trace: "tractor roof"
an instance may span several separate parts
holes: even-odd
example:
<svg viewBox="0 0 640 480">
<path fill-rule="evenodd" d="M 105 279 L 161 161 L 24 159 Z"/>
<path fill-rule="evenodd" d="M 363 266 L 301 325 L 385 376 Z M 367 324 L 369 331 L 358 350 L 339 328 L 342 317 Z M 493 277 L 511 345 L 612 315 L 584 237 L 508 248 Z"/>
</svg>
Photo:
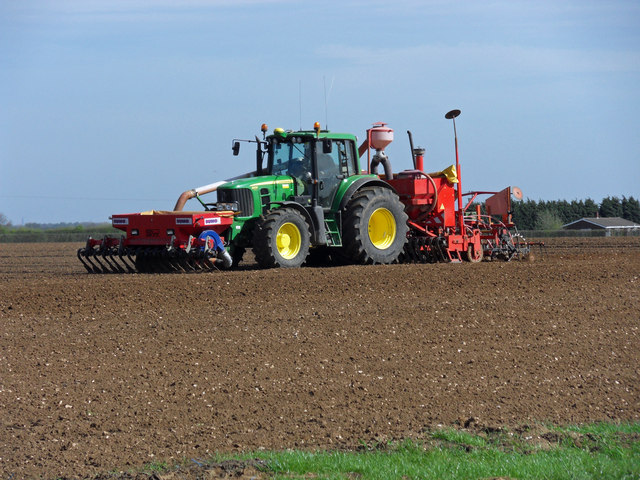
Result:
<svg viewBox="0 0 640 480">
<path fill-rule="evenodd" d="M 308 137 L 321 138 L 344 139 L 355 140 L 356 136 L 352 134 L 346 133 L 339 133 L 333 132 L 326 130 L 320 130 L 318 134 L 315 130 L 308 130 L 290 131 L 291 130 L 280 133 L 274 133 L 268 137 L 278 137 L 284 139 L 288 137 L 301 136 Z"/>
</svg>

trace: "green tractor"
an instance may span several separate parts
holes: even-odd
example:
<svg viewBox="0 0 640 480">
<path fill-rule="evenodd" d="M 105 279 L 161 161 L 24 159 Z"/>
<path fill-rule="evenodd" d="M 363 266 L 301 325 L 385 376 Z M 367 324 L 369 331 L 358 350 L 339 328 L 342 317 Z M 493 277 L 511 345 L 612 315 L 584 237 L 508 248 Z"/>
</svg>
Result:
<svg viewBox="0 0 640 480">
<path fill-rule="evenodd" d="M 408 232 L 407 219 L 403 204 L 391 186 L 375 173 L 376 161 L 371 174 L 362 173 L 359 156 L 369 148 L 369 139 L 358 149 L 355 135 L 334 133 L 322 129 L 316 123 L 315 130 L 291 131 L 276 129 L 270 136 L 263 126 L 263 140 L 250 140 L 257 144 L 255 175 L 230 181 L 217 187 L 218 202 L 207 207 L 222 210 L 230 208 L 237 211 L 225 239 L 235 264 L 241 260 L 245 250 L 252 247 L 257 263 L 262 267 L 298 267 L 315 259 L 325 265 L 327 258 L 359 264 L 386 264 L 396 262 L 403 251 Z M 238 155 L 241 139 L 233 142 L 233 154 Z M 391 170 L 382 151 L 378 150 L 378 157 L 385 161 L 385 170 Z"/>
<path fill-rule="evenodd" d="M 119 238 L 108 236 L 102 239 L 88 238 L 85 247 L 78 249 L 77 256 L 89 273 L 147 273 L 209 271 L 238 265 L 248 247 L 252 249 L 260 267 L 300 267 L 304 262 L 325 265 L 332 261 L 367 264 L 397 262 L 407 242 L 407 214 L 393 187 L 376 174 L 377 164 L 384 163 L 386 180 L 392 178 L 390 166 L 382 149 L 392 140 L 392 131 L 381 124 L 368 131 L 367 140 L 357 149 L 355 135 L 324 132 L 317 124 L 315 130 L 294 132 L 278 129 L 266 136 L 267 127 L 263 125 L 263 139 L 233 141 L 233 154 L 238 155 L 241 142 L 256 143 L 256 170 L 248 174 L 183 192 L 172 211 L 151 211 L 111 215 L 112 225 L 126 233 Z M 371 162 L 371 174 L 362 174 L 360 157 L 371 146 L 377 150 Z M 184 211 L 185 202 L 194 197 L 204 206 L 204 211 Z M 201 195 L 217 191 L 217 203 L 205 203 Z"/>
</svg>

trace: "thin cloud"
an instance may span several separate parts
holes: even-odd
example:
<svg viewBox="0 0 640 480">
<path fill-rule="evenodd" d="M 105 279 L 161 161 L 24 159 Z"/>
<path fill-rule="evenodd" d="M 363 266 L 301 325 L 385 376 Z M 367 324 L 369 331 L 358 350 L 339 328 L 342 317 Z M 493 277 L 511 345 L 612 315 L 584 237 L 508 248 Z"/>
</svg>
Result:
<svg viewBox="0 0 640 480">
<path fill-rule="evenodd" d="M 316 50 L 316 54 L 327 59 L 340 60 L 350 66 L 379 66 L 387 69 L 400 68 L 405 65 L 414 70 L 417 63 L 436 65 L 449 65 L 453 68 L 459 68 L 464 71 L 507 70 L 511 73 L 537 74 L 552 73 L 556 74 L 579 73 L 636 73 L 640 71 L 640 53 L 636 51 L 617 51 L 603 49 L 575 50 L 564 48 L 551 48 L 487 44 L 431 45 L 398 48 L 360 47 L 333 44 L 320 47 Z"/>
<path fill-rule="evenodd" d="M 202 12 L 209 12 L 224 9 L 239 9 L 239 8 L 291 3 L 294 0 L 68 0 L 57 2 L 50 1 L 30 2 L 16 2 L 4 7 L 15 17 L 28 20 L 51 19 L 72 23 L 93 22 L 100 21 L 110 23 L 138 21 L 151 21 L 162 22 L 179 19 L 200 20 Z"/>
</svg>

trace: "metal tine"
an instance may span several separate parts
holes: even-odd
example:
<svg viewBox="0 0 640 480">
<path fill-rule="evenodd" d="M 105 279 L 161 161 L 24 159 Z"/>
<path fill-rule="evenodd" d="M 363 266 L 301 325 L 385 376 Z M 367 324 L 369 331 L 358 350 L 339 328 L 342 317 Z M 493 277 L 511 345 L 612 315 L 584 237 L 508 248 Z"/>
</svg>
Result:
<svg viewBox="0 0 640 480">
<path fill-rule="evenodd" d="M 89 264 L 90 264 L 92 268 L 94 273 L 98 274 L 103 273 L 103 269 L 92 260 L 92 258 L 96 255 L 96 251 L 95 248 L 91 248 L 87 249 L 85 247 L 84 256 L 84 257 Z"/>
<path fill-rule="evenodd" d="M 124 273 L 124 270 L 122 268 L 116 261 L 111 250 L 106 250 L 102 255 L 102 256 L 111 269 L 112 273 Z"/>
<path fill-rule="evenodd" d="M 189 258 L 180 258 L 179 261 L 181 266 L 185 272 L 190 272 L 194 271 L 194 267 L 190 264 Z"/>
<path fill-rule="evenodd" d="M 190 256 L 189 256 L 186 261 L 189 266 L 190 267 L 192 272 L 198 272 L 199 270 L 199 266 L 196 259 L 194 257 Z"/>
<path fill-rule="evenodd" d="M 135 264 L 134 260 L 131 257 L 128 251 L 127 252 L 123 252 L 119 250 L 118 252 L 118 256 L 121 262 L 126 268 L 129 274 L 130 273 L 136 273 Z M 127 262 L 125 259 L 125 254 L 128 260 Z"/>
<path fill-rule="evenodd" d="M 117 265 L 119 269 L 119 273 L 131 273 L 127 267 L 129 266 L 122 260 L 122 259 L 119 253 L 117 252 L 113 252 L 111 258 L 112 261 Z"/>
<path fill-rule="evenodd" d="M 135 259 L 132 257 L 133 253 L 132 251 L 128 250 L 127 249 L 126 256 L 128 260 L 131 265 L 132 271 L 132 273 L 136 273 L 137 271 L 135 264 Z"/>
<path fill-rule="evenodd" d="M 201 263 L 201 259 L 195 256 L 191 256 L 188 261 L 189 261 L 189 264 L 193 267 L 193 271 L 199 273 L 203 272 L 203 267 Z"/>
<path fill-rule="evenodd" d="M 209 267 L 208 266 L 206 257 L 200 256 L 197 260 L 200 274 L 201 273 L 209 271 Z"/>
<path fill-rule="evenodd" d="M 136 271 L 135 267 L 135 263 L 130 255 L 130 250 L 124 246 L 125 237 L 121 235 L 119 244 L 117 248 L 117 254 L 119 259 L 122 264 L 126 269 L 128 273 L 135 273 Z M 129 261 L 127 262 L 124 257 L 126 255 Z"/>
<path fill-rule="evenodd" d="M 172 268 L 174 272 L 178 273 L 183 271 L 182 265 L 180 263 L 178 255 L 174 253 L 170 255 L 169 259 L 168 259 Z"/>
<path fill-rule="evenodd" d="M 169 257 L 165 255 L 162 255 L 159 259 L 159 264 L 160 264 L 162 268 L 164 273 L 171 273 L 175 272 L 175 270 L 173 266 Z"/>
<path fill-rule="evenodd" d="M 213 263 L 209 257 L 205 257 L 203 260 L 203 263 L 206 267 L 209 272 L 213 271 L 218 270 L 218 269 L 215 264 L 215 260 L 214 259 Z"/>
<path fill-rule="evenodd" d="M 132 248 L 131 252 L 126 255 L 132 260 L 132 261 L 135 272 L 136 273 L 141 273 L 140 264 L 140 258 L 138 257 L 138 253 L 136 248 Z"/>
<path fill-rule="evenodd" d="M 85 248 L 79 248 L 77 252 L 77 256 L 78 258 L 89 273 L 94 273 L 93 266 L 91 266 L 86 262 L 84 258 Z"/>
<path fill-rule="evenodd" d="M 96 262 L 100 267 L 101 271 L 96 272 L 98 273 L 111 273 L 111 270 L 103 264 L 100 260 L 98 252 L 94 252 L 93 255 L 92 255 Z"/>
<path fill-rule="evenodd" d="M 110 253 L 111 249 L 108 245 L 109 237 L 105 236 L 102 241 L 97 250 L 95 251 L 96 259 L 101 265 L 106 273 L 117 273 L 118 269 L 110 260 Z M 100 261 L 98 257 L 102 257 L 107 266 L 106 268 Z"/>
<path fill-rule="evenodd" d="M 102 273 L 102 269 L 92 261 L 93 251 L 94 250 L 90 250 L 92 251 L 86 252 L 85 258 L 93 268 L 93 273 L 98 274 Z"/>
<path fill-rule="evenodd" d="M 183 258 L 179 255 L 177 255 L 174 259 L 174 263 L 176 266 L 178 270 L 177 271 L 182 273 L 183 272 L 189 272 L 189 269 L 185 266 L 184 262 L 184 258 Z"/>
<path fill-rule="evenodd" d="M 198 264 L 200 273 L 201 272 L 205 272 L 210 271 L 210 269 L 209 264 L 210 264 L 208 256 L 204 251 L 200 251 L 197 256 L 196 260 Z"/>
<path fill-rule="evenodd" d="M 189 258 L 191 264 L 193 265 L 196 272 L 201 272 L 203 268 L 201 261 L 201 252 L 200 252 L 196 250 L 192 250 L 190 253 Z"/>
<path fill-rule="evenodd" d="M 188 271 L 183 264 L 183 259 L 182 255 L 180 251 L 176 251 L 171 254 L 169 261 L 172 267 L 174 272 L 179 273 L 187 272 Z"/>
</svg>

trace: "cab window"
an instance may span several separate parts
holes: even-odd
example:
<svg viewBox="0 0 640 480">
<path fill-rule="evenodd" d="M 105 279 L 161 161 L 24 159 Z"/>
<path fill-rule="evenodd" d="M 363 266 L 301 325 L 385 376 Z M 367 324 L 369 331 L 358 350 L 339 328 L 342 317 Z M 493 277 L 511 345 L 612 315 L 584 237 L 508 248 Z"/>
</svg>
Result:
<svg viewBox="0 0 640 480">
<path fill-rule="evenodd" d="M 321 153 L 318 154 L 319 171 L 328 170 L 331 165 L 331 171 L 334 175 L 338 175 L 342 177 L 346 177 L 357 174 L 355 151 L 354 142 L 347 140 L 333 140 L 332 150 L 329 154 Z M 320 152 L 322 147 L 318 146 Z"/>
<path fill-rule="evenodd" d="M 347 140 L 336 140 L 334 143 L 334 151 L 338 157 L 340 174 L 346 177 L 357 174 L 356 167 L 355 153 L 354 142 Z"/>
</svg>

